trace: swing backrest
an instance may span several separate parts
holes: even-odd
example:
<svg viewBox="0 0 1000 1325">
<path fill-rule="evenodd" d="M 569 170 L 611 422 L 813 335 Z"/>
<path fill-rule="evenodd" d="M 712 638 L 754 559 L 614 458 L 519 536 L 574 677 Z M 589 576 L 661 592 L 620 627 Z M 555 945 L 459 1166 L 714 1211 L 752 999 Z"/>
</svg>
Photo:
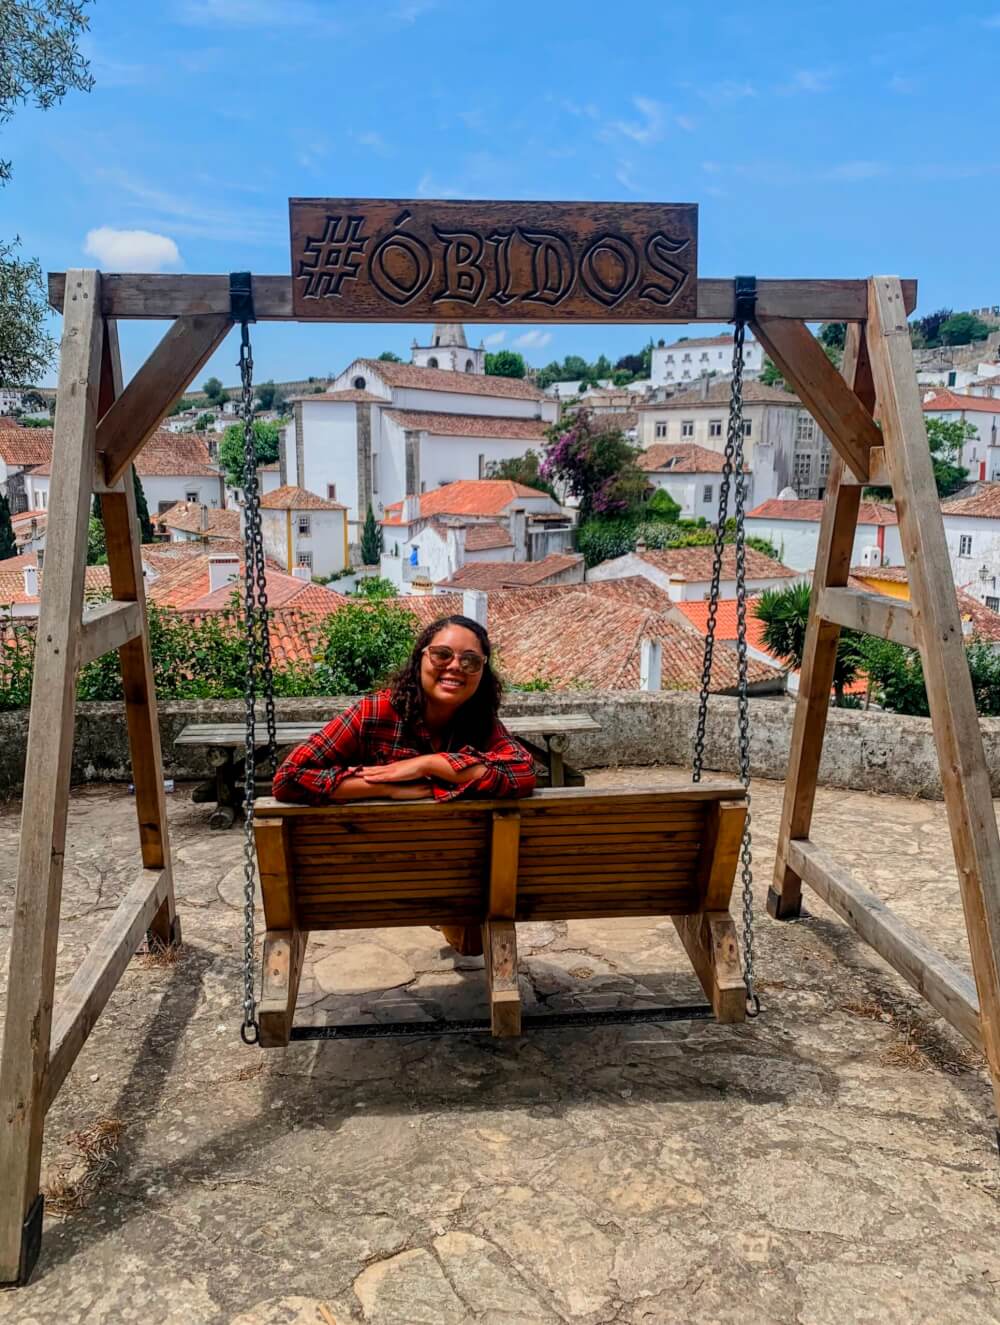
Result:
<svg viewBox="0 0 1000 1325">
<path fill-rule="evenodd" d="M 745 814 L 745 792 L 735 783 L 662 789 L 547 789 L 521 801 L 371 802 L 308 808 L 262 799 L 255 809 L 261 884 L 268 928 L 313 930 L 434 924 L 474 924 L 495 913 L 522 920 L 685 914 L 728 908 Z"/>
</svg>

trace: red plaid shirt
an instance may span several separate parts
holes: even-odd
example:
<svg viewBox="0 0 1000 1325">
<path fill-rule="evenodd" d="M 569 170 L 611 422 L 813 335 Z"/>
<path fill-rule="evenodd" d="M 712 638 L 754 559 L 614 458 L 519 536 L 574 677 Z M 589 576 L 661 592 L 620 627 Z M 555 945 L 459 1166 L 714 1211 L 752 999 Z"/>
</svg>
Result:
<svg viewBox="0 0 1000 1325">
<path fill-rule="evenodd" d="M 440 753 L 457 772 L 481 763 L 485 772 L 461 786 L 432 779 L 433 796 L 442 801 L 465 795 L 496 797 L 519 797 L 529 795 L 536 782 L 532 759 L 525 749 L 513 739 L 502 724 L 496 720 L 488 745 L 482 752 L 466 745 L 457 751 L 434 751 L 428 729 L 421 721 L 412 736 L 405 731 L 403 721 L 391 701 L 390 691 L 385 689 L 360 700 L 291 752 L 278 769 L 273 781 L 273 793 L 277 800 L 314 805 L 329 804 L 338 785 L 365 766 L 387 764 L 425 754 Z"/>
</svg>

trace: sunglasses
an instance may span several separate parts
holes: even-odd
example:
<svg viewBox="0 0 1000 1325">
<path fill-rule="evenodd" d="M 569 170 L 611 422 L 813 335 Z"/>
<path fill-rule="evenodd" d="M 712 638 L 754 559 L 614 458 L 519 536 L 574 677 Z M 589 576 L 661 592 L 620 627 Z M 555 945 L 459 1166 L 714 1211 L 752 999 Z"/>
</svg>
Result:
<svg viewBox="0 0 1000 1325">
<path fill-rule="evenodd" d="M 433 666 L 439 669 L 445 669 L 456 657 L 456 651 L 448 646 L 432 646 L 425 646 L 424 652 L 429 658 Z M 479 673 L 484 667 L 486 660 L 485 655 L 469 650 L 457 655 L 459 666 L 462 672 L 471 675 Z"/>
</svg>

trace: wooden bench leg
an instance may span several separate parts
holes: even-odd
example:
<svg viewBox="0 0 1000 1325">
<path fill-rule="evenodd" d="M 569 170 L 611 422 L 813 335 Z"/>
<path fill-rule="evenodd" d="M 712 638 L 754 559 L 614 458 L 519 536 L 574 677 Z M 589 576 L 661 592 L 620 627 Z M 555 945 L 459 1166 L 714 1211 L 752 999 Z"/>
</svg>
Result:
<svg viewBox="0 0 1000 1325">
<path fill-rule="evenodd" d="M 294 929 L 267 932 L 264 940 L 262 994 L 258 1010 L 260 1044 L 264 1047 L 279 1047 L 287 1045 L 294 1016 L 307 936 L 304 931 Z"/>
<path fill-rule="evenodd" d="M 673 918 L 675 926 L 718 1021 L 724 1023 L 743 1022 L 746 1012 L 746 992 L 741 972 L 739 951 L 734 923 L 728 912 L 706 911 Z"/>
<path fill-rule="evenodd" d="M 521 1007 L 518 979 L 516 935 L 514 922 L 508 919 L 490 918 L 483 924 L 483 937 L 485 964 L 489 995 L 492 1033 L 494 1037 L 515 1037 L 521 1034 Z"/>
</svg>

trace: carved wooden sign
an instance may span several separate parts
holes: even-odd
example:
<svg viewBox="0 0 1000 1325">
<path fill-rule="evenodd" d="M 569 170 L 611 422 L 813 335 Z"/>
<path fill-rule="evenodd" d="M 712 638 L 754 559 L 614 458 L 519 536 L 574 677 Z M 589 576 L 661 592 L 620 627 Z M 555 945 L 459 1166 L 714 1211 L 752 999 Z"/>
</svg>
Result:
<svg viewBox="0 0 1000 1325">
<path fill-rule="evenodd" d="M 359 321 L 654 322 L 697 315 L 697 205 L 681 204 L 543 203 L 409 200 L 309 199 L 290 199 L 290 218 L 294 317 L 301 320 Z"/>
</svg>

